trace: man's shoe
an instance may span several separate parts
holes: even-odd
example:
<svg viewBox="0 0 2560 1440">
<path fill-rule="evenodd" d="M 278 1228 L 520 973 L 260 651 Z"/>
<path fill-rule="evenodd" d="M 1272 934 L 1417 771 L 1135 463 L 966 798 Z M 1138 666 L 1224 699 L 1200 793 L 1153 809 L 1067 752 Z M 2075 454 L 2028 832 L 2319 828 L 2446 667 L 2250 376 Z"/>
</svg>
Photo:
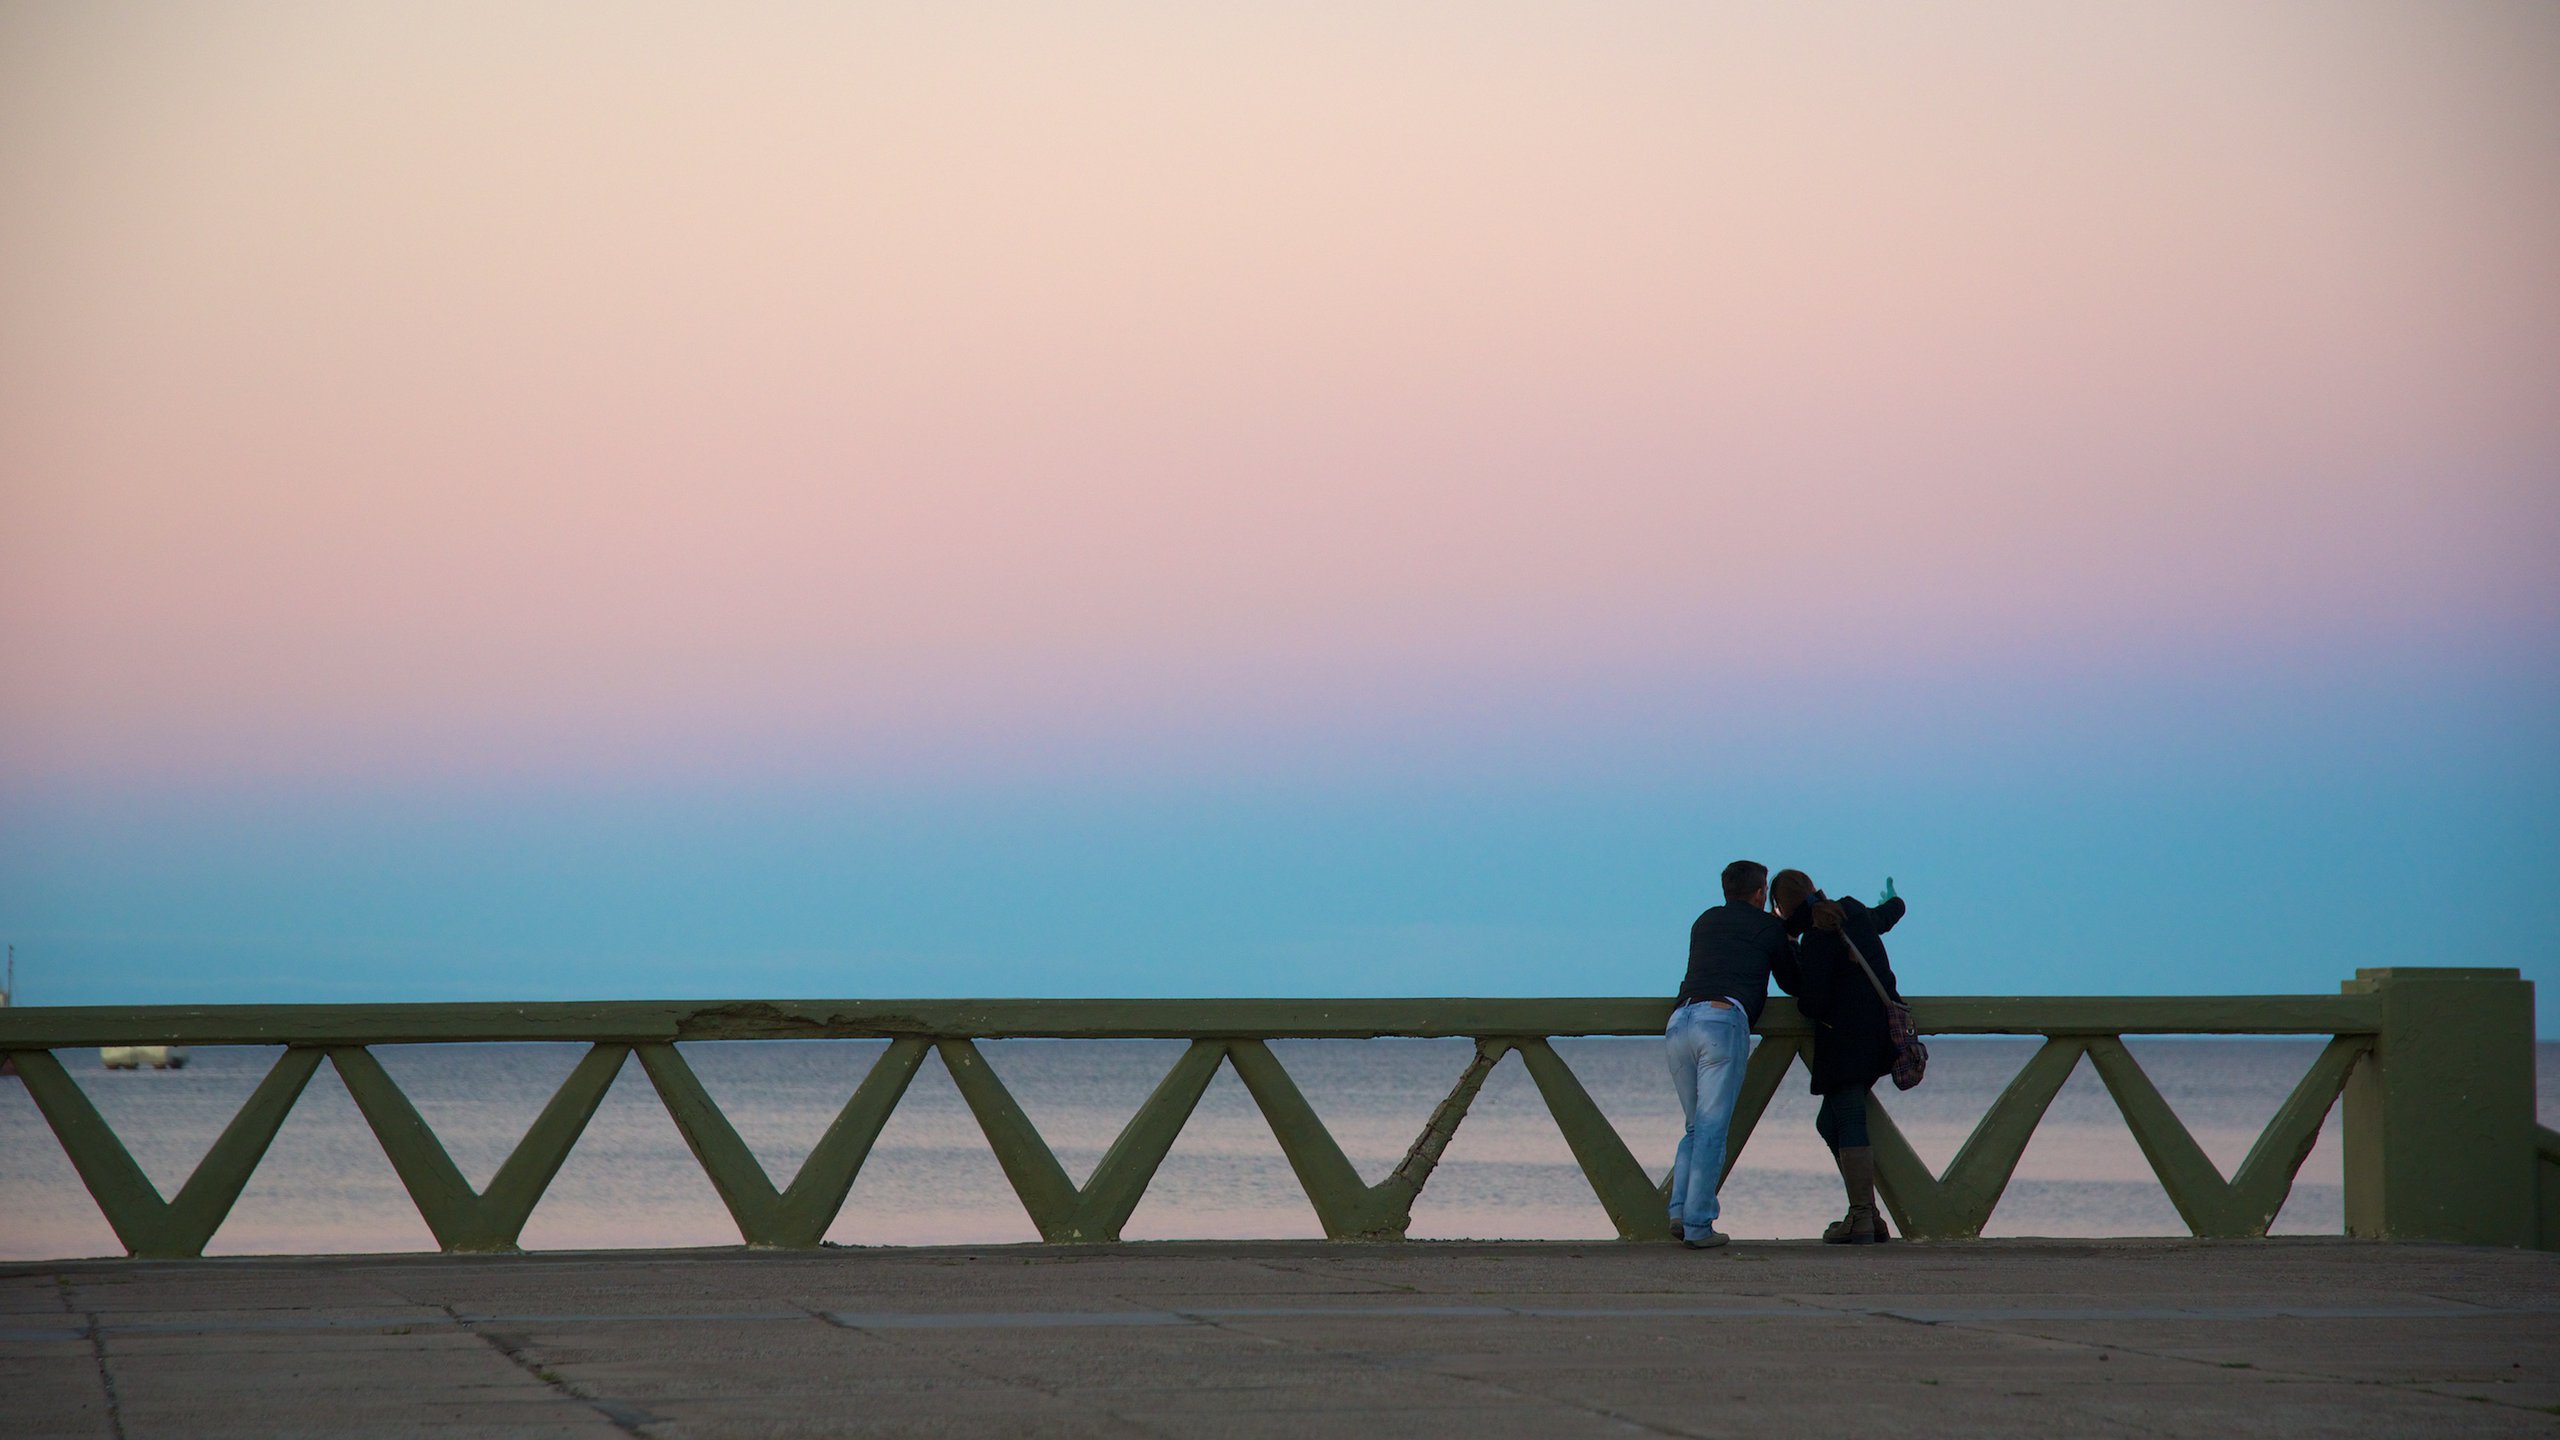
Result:
<svg viewBox="0 0 2560 1440">
<path fill-rule="evenodd" d="M 1690 1249 L 1708 1249 L 1726 1246 L 1730 1240 L 1729 1235 L 1709 1229 L 1702 1237 L 1691 1237 L 1683 1234 L 1682 1243 Z"/>
</svg>

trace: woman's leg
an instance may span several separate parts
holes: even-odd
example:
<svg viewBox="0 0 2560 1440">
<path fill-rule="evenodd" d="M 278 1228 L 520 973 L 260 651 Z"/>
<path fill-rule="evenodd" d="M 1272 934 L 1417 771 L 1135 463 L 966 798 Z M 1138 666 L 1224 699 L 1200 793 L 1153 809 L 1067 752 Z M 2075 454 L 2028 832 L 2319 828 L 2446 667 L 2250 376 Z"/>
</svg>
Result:
<svg viewBox="0 0 2560 1440">
<path fill-rule="evenodd" d="M 1870 1092 L 1866 1087 L 1838 1091 L 1825 1097 L 1817 1117 L 1817 1127 L 1834 1151 L 1869 1147 L 1868 1104 Z"/>
<path fill-rule="evenodd" d="M 1827 1229 L 1823 1238 L 1834 1243 L 1873 1243 L 1881 1234 L 1873 1195 L 1874 1165 L 1867 1124 L 1869 1089 L 1862 1087 L 1826 1095 L 1817 1124 L 1834 1150 L 1848 1202 L 1848 1213 L 1841 1222 Z"/>
</svg>

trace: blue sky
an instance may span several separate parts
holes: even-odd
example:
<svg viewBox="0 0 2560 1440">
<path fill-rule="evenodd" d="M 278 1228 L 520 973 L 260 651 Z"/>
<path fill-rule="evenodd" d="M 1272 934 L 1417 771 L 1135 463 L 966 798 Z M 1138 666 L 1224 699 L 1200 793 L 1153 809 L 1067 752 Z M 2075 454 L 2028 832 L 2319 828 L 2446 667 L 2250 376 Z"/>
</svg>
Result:
<svg viewBox="0 0 2560 1440">
<path fill-rule="evenodd" d="M 18 791 L 0 845 L 0 906 L 19 944 L 22 997 L 31 1003 L 729 996 L 1663 993 L 1677 981 L 1686 926 L 1730 857 L 1800 865 L 1834 888 L 1867 895 L 1890 872 L 1914 908 L 1893 949 L 1915 992 L 1987 994 L 2320 993 L 2367 965 L 2518 965 L 2541 986 L 2540 1033 L 2560 1033 L 2560 970 L 2540 921 L 2560 793 L 2545 696 L 2439 673 L 2417 701 L 2393 687 L 2330 685 L 2296 708 L 2236 694 L 2043 696 L 2044 726 L 2018 723 L 2039 697 L 2031 681 L 1982 697 L 2008 724 L 1967 735 L 1963 716 L 1897 707 L 1888 689 L 1831 733 L 1786 737 L 1787 715 L 1675 755 L 1643 727 L 1569 726 L 1487 747 L 1297 756 L 1146 774 L 1135 766 L 1023 777 L 442 785 Z"/>
</svg>

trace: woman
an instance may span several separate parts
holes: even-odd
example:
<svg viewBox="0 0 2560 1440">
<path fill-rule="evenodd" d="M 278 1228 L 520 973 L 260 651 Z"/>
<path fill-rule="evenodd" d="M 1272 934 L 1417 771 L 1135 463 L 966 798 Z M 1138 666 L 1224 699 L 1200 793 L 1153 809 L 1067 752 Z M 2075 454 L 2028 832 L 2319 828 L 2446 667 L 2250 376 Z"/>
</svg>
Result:
<svg viewBox="0 0 2560 1440">
<path fill-rule="evenodd" d="M 1879 905 L 1871 908 L 1851 897 L 1832 901 L 1801 871 L 1789 869 L 1771 877 L 1771 903 L 1792 934 L 1802 934 L 1794 984 L 1787 986 L 1812 1024 L 1811 1090 L 1822 1099 L 1815 1127 L 1834 1154 L 1847 1194 L 1848 1213 L 1823 1233 L 1827 1243 L 1867 1244 L 1892 1238 L 1874 1203 L 1874 1166 L 1867 1125 L 1872 1082 L 1891 1072 L 1895 1059 L 1883 1002 L 1849 950 L 1853 943 L 1885 990 L 1899 1003 L 1902 998 L 1881 938 L 1907 910 L 1888 877 Z"/>
</svg>

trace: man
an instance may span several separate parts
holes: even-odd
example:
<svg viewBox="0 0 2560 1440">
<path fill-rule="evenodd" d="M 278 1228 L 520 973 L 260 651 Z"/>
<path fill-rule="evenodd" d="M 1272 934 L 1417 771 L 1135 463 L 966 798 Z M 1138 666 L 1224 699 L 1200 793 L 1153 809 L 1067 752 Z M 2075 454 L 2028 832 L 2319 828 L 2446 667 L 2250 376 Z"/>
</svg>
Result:
<svg viewBox="0 0 2560 1440">
<path fill-rule="evenodd" d="M 1768 867 L 1739 859 L 1724 868 L 1720 881 L 1725 903 L 1704 911 L 1691 926 L 1687 971 L 1666 1034 L 1671 1075 L 1686 1118 L 1686 1131 L 1674 1161 L 1669 1216 L 1675 1235 L 1694 1249 L 1725 1245 L 1729 1237 L 1715 1230 L 1730 1125 L 1750 1049 L 1750 1033 L 1764 1009 L 1773 968 L 1791 965 L 1794 948 L 1784 924 L 1766 910 Z"/>
</svg>

